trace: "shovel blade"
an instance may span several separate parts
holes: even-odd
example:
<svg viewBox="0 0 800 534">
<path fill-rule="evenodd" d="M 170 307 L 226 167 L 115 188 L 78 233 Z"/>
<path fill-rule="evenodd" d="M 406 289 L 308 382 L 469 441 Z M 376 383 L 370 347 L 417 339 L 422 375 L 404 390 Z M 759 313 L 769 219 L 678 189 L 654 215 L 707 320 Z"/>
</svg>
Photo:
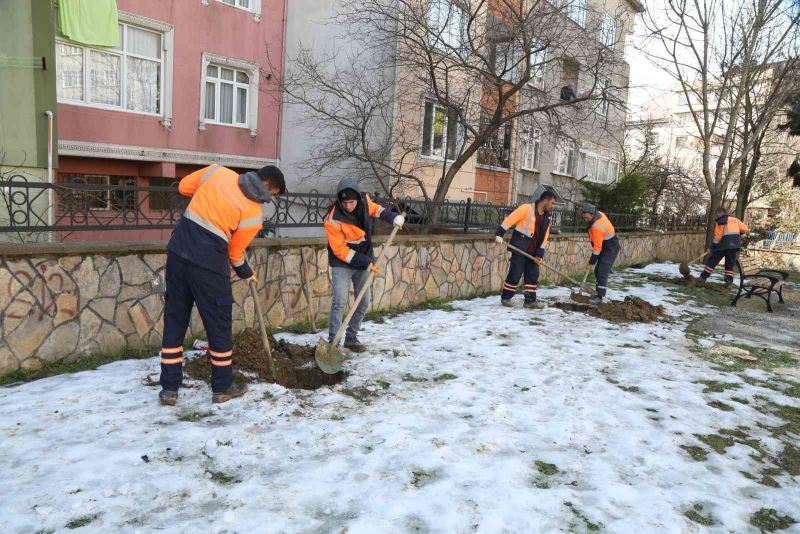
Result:
<svg viewBox="0 0 800 534">
<path fill-rule="evenodd" d="M 687 280 L 691 278 L 691 275 L 689 267 L 687 263 L 686 262 L 682 262 L 679 266 L 679 271 L 683 276 Z"/>
<path fill-rule="evenodd" d="M 315 355 L 315 359 L 318 366 L 325 374 L 335 374 L 342 371 L 342 363 L 344 359 L 344 355 L 336 348 L 328 344 L 325 340 L 321 338 L 316 346 Z"/>
</svg>

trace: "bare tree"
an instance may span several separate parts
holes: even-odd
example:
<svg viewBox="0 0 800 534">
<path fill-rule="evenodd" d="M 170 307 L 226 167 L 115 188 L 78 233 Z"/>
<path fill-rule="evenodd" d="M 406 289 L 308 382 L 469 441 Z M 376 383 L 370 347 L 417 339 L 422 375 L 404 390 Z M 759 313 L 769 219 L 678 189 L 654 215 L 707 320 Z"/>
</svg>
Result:
<svg viewBox="0 0 800 534">
<path fill-rule="evenodd" d="M 792 3 L 779 0 L 672 0 L 648 11 L 645 20 L 648 35 L 644 45 L 647 56 L 675 78 L 691 115 L 701 147 L 703 178 L 710 197 L 707 242 L 713 237 L 714 213 L 724 200 L 756 144 L 784 101 L 786 87 L 784 83 L 798 67 L 798 50 L 800 46 L 800 10 Z M 752 89 L 763 85 L 770 89 L 753 104 L 763 110 L 750 120 L 748 137 L 735 146 L 737 130 L 743 122 L 742 115 Z"/>
<path fill-rule="evenodd" d="M 327 132 L 311 152 L 307 169 L 311 175 L 333 165 L 351 165 L 357 175 L 377 179 L 382 190 L 389 195 L 411 194 L 438 202 L 444 201 L 461 171 L 475 159 L 509 158 L 506 128 L 538 128 L 555 137 L 575 124 L 605 128 L 595 106 L 622 109 L 626 98 L 627 71 L 623 72 L 622 43 L 626 12 L 622 7 L 615 17 L 594 12 L 579 2 L 535 0 L 342 0 L 336 16 L 329 22 L 340 27 L 342 41 L 361 43 L 357 50 L 312 50 L 307 46 L 288 60 L 285 74 L 272 70 L 289 104 L 305 106 L 304 122 L 309 131 Z M 578 18 L 584 29 L 572 22 Z"/>
</svg>

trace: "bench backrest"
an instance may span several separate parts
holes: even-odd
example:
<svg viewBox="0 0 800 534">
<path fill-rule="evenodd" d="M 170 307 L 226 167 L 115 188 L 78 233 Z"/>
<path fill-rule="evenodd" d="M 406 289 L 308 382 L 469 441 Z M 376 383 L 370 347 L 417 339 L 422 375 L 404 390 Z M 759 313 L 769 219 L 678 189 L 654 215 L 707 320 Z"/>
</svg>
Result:
<svg viewBox="0 0 800 534">
<path fill-rule="evenodd" d="M 755 257 L 740 256 L 739 261 L 741 273 L 746 276 L 750 275 L 755 274 L 761 269 L 760 265 L 758 261 Z"/>
</svg>

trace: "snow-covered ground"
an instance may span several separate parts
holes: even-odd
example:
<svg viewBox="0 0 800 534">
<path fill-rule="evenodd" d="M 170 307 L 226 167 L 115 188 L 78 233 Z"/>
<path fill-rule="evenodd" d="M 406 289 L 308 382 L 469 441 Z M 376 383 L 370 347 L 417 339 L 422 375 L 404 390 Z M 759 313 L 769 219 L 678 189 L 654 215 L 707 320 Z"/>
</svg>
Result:
<svg viewBox="0 0 800 534">
<path fill-rule="evenodd" d="M 178 407 L 166 408 L 156 402 L 157 388 L 142 386 L 142 378 L 158 372 L 158 359 L 117 362 L 92 371 L 49 378 L 0 390 L 1 473 L 0 532 L 52 532 L 85 524 L 83 531 L 102 532 L 515 532 L 601 531 L 610 532 L 755 532 L 749 517 L 762 506 L 800 517 L 800 476 L 776 475 L 780 488 L 766 486 L 745 476 L 761 469 L 750 448 L 739 442 L 716 454 L 695 437 L 742 426 L 771 453 L 780 452 L 780 443 L 756 423 L 772 427 L 781 421 L 729 397 L 751 399 L 758 394 L 786 406 L 800 406 L 800 400 L 718 370 L 692 351 L 684 332 L 691 304 L 679 304 L 669 284 L 623 285 L 639 275 L 612 275 L 612 297 L 633 294 L 665 307 L 677 322 L 619 325 L 553 308 L 523 311 L 519 295 L 514 309 L 501 308 L 497 297 L 455 302 L 452 311 L 424 311 L 366 324 L 361 337 L 372 349 L 347 362 L 350 375 L 345 384 L 315 391 L 291 391 L 275 385 L 255 385 L 244 398 L 212 406 L 208 388 L 199 384 L 181 391 Z M 697 504 L 716 525 L 706 528 L 683 516 Z M 569 288 L 544 288 L 539 293 L 545 302 L 568 298 Z M 738 383 L 737 389 L 705 393 L 703 381 Z M 680 445 L 704 447 L 710 453 L 705 461 L 694 460 Z M 645 272 L 677 276 L 675 264 L 648 266 Z M 716 399 L 735 406 L 735 411 L 722 411 L 707 404 Z M 314 342 L 316 336 L 284 336 L 295 342 Z"/>
</svg>

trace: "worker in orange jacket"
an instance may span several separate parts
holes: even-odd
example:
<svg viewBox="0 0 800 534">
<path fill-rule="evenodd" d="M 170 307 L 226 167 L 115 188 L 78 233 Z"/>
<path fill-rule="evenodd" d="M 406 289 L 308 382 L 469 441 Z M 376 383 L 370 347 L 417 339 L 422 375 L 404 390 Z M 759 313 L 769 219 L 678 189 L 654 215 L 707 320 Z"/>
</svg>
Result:
<svg viewBox="0 0 800 534">
<path fill-rule="evenodd" d="M 208 337 L 212 371 L 212 402 L 221 403 L 246 393 L 246 385 L 232 383 L 232 310 L 233 300 L 230 276 L 232 267 L 239 278 L 255 283 L 256 278 L 245 257 L 246 248 L 263 226 L 263 209 L 272 196 L 286 192 L 283 174 L 277 167 L 271 165 L 239 175 L 233 170 L 217 165 L 211 165 L 187 175 L 179 182 L 179 193 L 192 198 L 167 245 L 166 281 L 164 324 L 161 354 L 160 402 L 175 406 L 182 381 L 183 344 L 193 305 L 196 304 Z"/>
<path fill-rule="evenodd" d="M 711 253 L 700 276 L 703 282 L 707 280 L 721 260 L 725 258 L 724 269 L 724 276 L 726 288 L 733 283 L 734 275 L 734 268 L 741 245 L 741 234 L 749 232 L 749 227 L 737 218 L 729 215 L 726 209 L 720 207 L 716 213 L 717 217 L 713 242 L 710 246 Z"/>
<path fill-rule="evenodd" d="M 515 294 L 520 279 L 524 274 L 524 299 L 523 308 L 537 308 L 541 306 L 537 301 L 539 266 L 542 261 L 549 241 L 550 225 L 550 214 L 555 207 L 556 197 L 552 191 L 544 191 L 536 202 L 523 204 L 506 217 L 497 229 L 495 238 L 498 243 L 503 243 L 504 235 L 509 229 L 513 228 L 512 236 L 510 242 L 514 247 L 527 252 L 536 258 L 534 262 L 512 250 L 509 265 L 509 270 L 503 286 L 501 297 L 501 306 L 512 307 L 511 300 Z"/>
<path fill-rule="evenodd" d="M 613 225 L 607 216 L 591 204 L 585 204 L 582 215 L 585 221 L 589 224 L 588 231 L 592 247 L 592 254 L 588 262 L 589 266 L 593 266 L 596 279 L 596 295 L 590 298 L 595 303 L 599 303 L 606 296 L 608 279 L 615 261 L 620 251 L 620 244 Z"/>
<path fill-rule="evenodd" d="M 329 264 L 331 268 L 332 300 L 329 324 L 329 344 L 333 341 L 342 323 L 345 305 L 347 304 L 351 285 L 356 295 L 360 292 L 368 277 L 368 269 L 378 274 L 379 266 L 374 264 L 372 240 L 374 218 L 402 227 L 405 221 L 404 217 L 388 210 L 375 203 L 363 192 L 355 179 L 343 178 L 337 186 L 337 198 L 324 219 L 324 228 L 328 242 Z M 369 306 L 370 290 L 366 294 L 355 311 L 345 331 L 344 347 L 354 352 L 363 352 L 366 348 L 357 337 L 364 316 Z"/>
</svg>

